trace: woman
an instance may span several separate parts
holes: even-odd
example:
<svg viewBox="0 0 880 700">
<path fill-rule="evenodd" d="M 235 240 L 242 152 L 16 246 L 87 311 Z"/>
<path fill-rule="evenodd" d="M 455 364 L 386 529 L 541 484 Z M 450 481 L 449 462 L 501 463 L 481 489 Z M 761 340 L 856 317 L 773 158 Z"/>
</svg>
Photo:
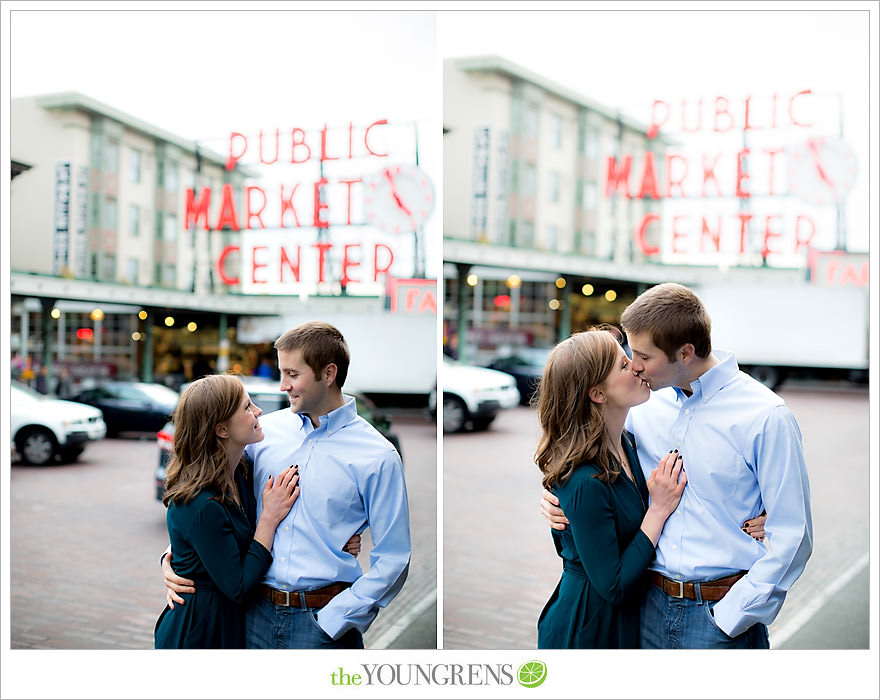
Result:
<svg viewBox="0 0 880 700">
<path fill-rule="evenodd" d="M 244 648 L 244 600 L 250 588 L 260 582 L 271 562 L 271 549 L 276 527 L 288 513 L 299 494 L 297 469 L 292 467 L 282 473 L 275 484 L 271 476 L 262 493 L 263 510 L 254 528 L 255 501 L 243 458 L 244 446 L 264 439 L 258 419 L 262 411 L 252 403 L 240 379 L 232 375 L 210 375 L 195 381 L 184 390 L 174 414 L 175 431 L 174 450 L 168 469 L 164 502 L 168 507 L 166 519 L 172 549 L 174 572 L 195 582 L 196 593 L 184 594 L 186 604 L 164 609 L 155 628 L 155 648 Z"/>
<path fill-rule="evenodd" d="M 632 435 L 623 431 L 628 409 L 649 399 L 650 387 L 631 371 L 629 360 L 616 338 L 607 330 L 592 330 L 574 335 L 558 344 L 549 357 L 537 392 L 537 410 L 542 431 L 535 460 L 543 474 L 543 485 L 557 496 L 571 525 L 562 531 L 551 531 L 557 551 L 563 561 L 563 576 L 538 620 L 538 648 L 637 648 L 639 644 L 639 612 L 645 572 L 667 517 L 675 510 L 686 483 L 682 457 L 673 451 L 663 458 L 646 483 L 635 451 Z"/>
</svg>

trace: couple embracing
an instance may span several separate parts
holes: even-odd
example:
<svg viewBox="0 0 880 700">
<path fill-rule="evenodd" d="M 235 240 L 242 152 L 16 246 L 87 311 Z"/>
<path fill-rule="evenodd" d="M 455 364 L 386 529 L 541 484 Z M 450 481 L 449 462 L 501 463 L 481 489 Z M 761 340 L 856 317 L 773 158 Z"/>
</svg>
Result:
<svg viewBox="0 0 880 700">
<path fill-rule="evenodd" d="M 536 399 L 541 435 L 535 459 L 543 475 L 542 511 L 552 528 L 553 541 L 564 565 L 561 579 L 538 620 L 538 648 L 769 648 L 767 625 L 776 618 L 789 588 L 802 573 L 813 548 L 808 478 L 799 427 L 780 397 L 738 369 L 733 354 L 712 349 L 710 317 L 696 294 L 682 285 L 665 282 L 641 294 L 620 317 L 632 355 L 627 355 L 614 328 L 577 333 L 556 345 L 547 362 Z"/>
</svg>

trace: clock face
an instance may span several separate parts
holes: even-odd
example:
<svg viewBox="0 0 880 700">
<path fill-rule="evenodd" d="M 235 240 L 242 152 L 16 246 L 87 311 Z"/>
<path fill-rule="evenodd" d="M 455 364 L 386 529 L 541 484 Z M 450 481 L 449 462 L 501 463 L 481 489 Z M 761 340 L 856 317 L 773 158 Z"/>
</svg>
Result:
<svg viewBox="0 0 880 700">
<path fill-rule="evenodd" d="M 433 211 L 434 203 L 434 190 L 430 180 L 423 170 L 413 165 L 390 165 L 364 179 L 364 202 L 366 222 L 388 233 L 403 233 L 415 231 L 424 223 Z"/>
<path fill-rule="evenodd" d="M 837 203 L 843 200 L 854 184 L 857 170 L 855 152 L 840 138 L 828 136 L 811 138 L 789 150 L 787 154 L 788 164 L 788 179 L 790 192 L 807 203 L 819 205 Z"/>
</svg>

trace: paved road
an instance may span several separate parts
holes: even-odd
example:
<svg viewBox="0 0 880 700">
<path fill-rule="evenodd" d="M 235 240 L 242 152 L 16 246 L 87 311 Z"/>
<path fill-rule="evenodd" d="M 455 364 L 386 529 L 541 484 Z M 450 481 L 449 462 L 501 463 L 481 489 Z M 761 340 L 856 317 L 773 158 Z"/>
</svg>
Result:
<svg viewBox="0 0 880 700">
<path fill-rule="evenodd" d="M 540 475 L 532 460 L 538 433 L 533 410 L 522 406 L 502 414 L 488 432 L 444 436 L 444 602 L 443 645 L 445 649 L 534 649 L 536 645 L 536 619 L 558 580 L 560 565 L 544 521 L 539 513 Z M 779 390 L 801 425 L 811 483 L 814 525 L 814 553 L 802 577 L 795 583 L 781 612 L 769 630 L 773 649 L 868 649 L 867 557 L 869 533 L 868 390 L 827 390 L 813 385 L 784 387 Z"/>
<path fill-rule="evenodd" d="M 164 506 L 154 498 L 153 472 L 158 454 L 154 436 L 143 439 L 107 439 L 89 445 L 77 464 L 39 468 L 13 463 L 10 482 L 10 620 L 12 649 L 152 649 L 154 624 L 165 603 L 158 559 L 167 544 Z M 436 426 L 419 415 L 395 417 L 393 428 L 401 439 L 411 512 L 413 554 L 409 577 L 400 594 L 380 614 L 365 636 L 367 648 L 381 648 L 403 643 L 436 648 L 436 619 L 424 613 L 436 604 Z M 369 537 L 365 537 L 362 565 L 368 568 Z M 404 636 L 415 623 L 421 634 Z"/>
</svg>

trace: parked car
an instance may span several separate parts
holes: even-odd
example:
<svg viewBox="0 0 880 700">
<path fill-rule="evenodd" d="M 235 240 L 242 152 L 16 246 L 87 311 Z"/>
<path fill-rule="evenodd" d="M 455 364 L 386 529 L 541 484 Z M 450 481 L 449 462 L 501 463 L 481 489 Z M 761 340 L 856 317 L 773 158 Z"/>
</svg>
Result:
<svg viewBox="0 0 880 700">
<path fill-rule="evenodd" d="M 497 358 L 487 365 L 488 368 L 507 373 L 514 377 L 520 394 L 520 403 L 524 405 L 529 404 L 543 373 L 551 348 L 523 348 L 510 355 Z"/>
<path fill-rule="evenodd" d="M 130 381 L 109 381 L 73 394 L 69 400 L 97 407 L 103 412 L 108 436 L 116 436 L 122 432 L 156 432 L 165 424 L 176 405 L 179 397 L 177 392 L 162 384 Z"/>
<path fill-rule="evenodd" d="M 520 400 L 520 395 L 513 377 L 505 373 L 490 369 L 463 364 L 444 355 L 442 361 L 442 417 L 444 433 L 452 433 L 461 431 L 469 425 L 474 430 L 485 430 L 494 420 L 500 411 L 517 406 Z M 433 400 L 436 414 L 436 394 Z"/>
<path fill-rule="evenodd" d="M 95 408 L 72 402 L 48 397 L 15 380 L 11 380 L 11 433 L 12 445 L 20 459 L 31 465 L 44 465 L 54 462 L 74 462 L 83 451 L 87 442 L 101 439 L 106 435 L 107 429 L 101 411 Z"/>
<path fill-rule="evenodd" d="M 262 410 L 264 414 L 282 409 L 289 409 L 290 405 L 288 396 L 279 390 L 279 382 L 247 377 L 242 377 L 243 382 L 253 402 Z M 391 431 L 391 418 L 386 414 L 379 412 L 371 400 L 360 394 L 354 394 L 358 414 L 366 420 L 389 440 L 402 457 L 402 452 L 399 437 Z M 161 500 L 164 495 L 167 468 L 173 449 L 174 423 L 169 420 L 157 434 L 157 442 L 159 453 L 158 463 L 155 472 L 155 487 L 157 500 Z M 181 392 L 185 389 L 186 385 L 182 385 Z"/>
</svg>

